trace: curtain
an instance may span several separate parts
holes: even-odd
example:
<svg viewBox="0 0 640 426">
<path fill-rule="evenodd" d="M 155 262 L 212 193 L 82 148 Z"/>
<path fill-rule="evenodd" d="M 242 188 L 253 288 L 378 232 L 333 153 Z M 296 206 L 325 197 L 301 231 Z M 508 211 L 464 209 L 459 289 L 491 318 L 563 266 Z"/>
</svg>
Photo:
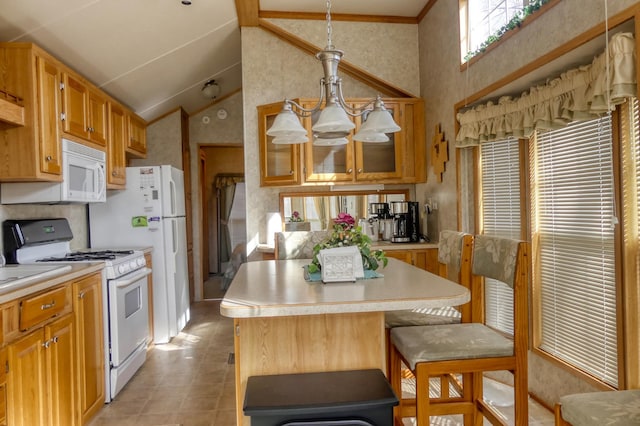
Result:
<svg viewBox="0 0 640 426">
<path fill-rule="evenodd" d="M 313 201 L 314 205 L 320 224 L 320 230 L 329 229 L 329 221 L 331 217 L 329 203 L 325 202 L 325 197 L 321 196 L 317 197 L 313 197 Z"/>
<path fill-rule="evenodd" d="M 218 203 L 218 222 L 220 231 L 218 235 L 219 249 L 219 262 L 227 262 L 230 260 L 232 251 L 230 230 L 228 224 L 234 199 L 236 183 L 244 181 L 244 177 L 236 175 L 217 175 L 214 181 L 214 185 L 217 191 Z"/>
<path fill-rule="evenodd" d="M 607 57 L 606 52 L 594 58 L 591 64 L 567 71 L 560 76 L 541 86 L 533 87 L 516 99 L 507 96 L 500 98 L 497 103 L 489 102 L 457 114 L 460 128 L 455 140 L 458 148 L 480 144 L 486 141 L 511 137 L 519 138 L 528 137 L 536 130 L 551 130 L 561 128 L 574 121 L 581 121 L 595 118 L 600 114 L 607 111 L 608 104 L 612 106 L 622 103 L 625 99 L 637 95 L 635 37 L 630 33 L 617 33 L 609 41 L 609 77 L 607 78 Z"/>
</svg>

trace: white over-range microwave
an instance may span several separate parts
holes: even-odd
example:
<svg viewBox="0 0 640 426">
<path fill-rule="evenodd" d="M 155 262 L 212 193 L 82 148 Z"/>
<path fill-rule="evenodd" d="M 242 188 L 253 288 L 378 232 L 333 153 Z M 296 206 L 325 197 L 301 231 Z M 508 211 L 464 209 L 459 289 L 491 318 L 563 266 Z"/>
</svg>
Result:
<svg viewBox="0 0 640 426">
<path fill-rule="evenodd" d="M 0 190 L 0 204 L 43 203 L 90 203 L 106 201 L 106 156 L 105 152 L 62 138 L 62 182 L 32 182 L 2 183 Z"/>
</svg>

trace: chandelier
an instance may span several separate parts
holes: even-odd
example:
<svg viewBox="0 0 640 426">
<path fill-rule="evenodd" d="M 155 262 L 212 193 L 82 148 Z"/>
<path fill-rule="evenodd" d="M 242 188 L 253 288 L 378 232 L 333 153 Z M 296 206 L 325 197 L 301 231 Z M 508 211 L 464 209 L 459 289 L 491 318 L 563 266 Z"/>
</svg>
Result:
<svg viewBox="0 0 640 426">
<path fill-rule="evenodd" d="M 331 0 L 327 0 L 326 4 L 327 10 L 326 16 L 327 24 L 327 46 L 315 56 L 322 62 L 324 76 L 320 81 L 320 97 L 316 105 L 311 108 L 305 108 L 291 99 L 285 99 L 281 110 L 276 117 L 272 126 L 267 130 L 266 134 L 273 137 L 273 144 L 296 144 L 309 142 L 307 130 L 302 126 L 298 117 L 306 118 L 319 111 L 319 117 L 312 127 L 313 139 L 313 145 L 343 145 L 348 143 L 347 137 L 356 124 L 348 117 L 363 117 L 363 123 L 352 139 L 363 142 L 385 142 L 389 141 L 387 133 L 399 132 L 400 128 L 395 122 L 390 112 L 386 110 L 380 95 L 361 106 L 356 108 L 349 106 L 342 95 L 342 80 L 337 74 L 338 66 L 344 51 L 337 50 L 332 43 L 331 8 Z"/>
</svg>

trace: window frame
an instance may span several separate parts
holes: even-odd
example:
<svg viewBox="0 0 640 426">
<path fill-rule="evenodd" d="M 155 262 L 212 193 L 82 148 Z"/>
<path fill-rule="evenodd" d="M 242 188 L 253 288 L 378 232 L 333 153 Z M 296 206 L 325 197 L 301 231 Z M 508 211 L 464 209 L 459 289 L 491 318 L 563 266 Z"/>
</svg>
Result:
<svg viewBox="0 0 640 426">
<path fill-rule="evenodd" d="M 520 32 L 520 30 L 530 24 L 560 2 L 562 0 L 551 0 L 540 7 L 536 12 L 526 16 L 524 20 L 517 27 L 507 31 L 497 40 L 487 46 L 484 50 L 465 60 L 466 55 L 470 53 L 468 45 L 467 31 L 468 27 L 468 9 L 467 5 L 470 0 L 458 0 L 459 4 L 459 26 L 460 30 L 459 35 L 460 62 L 461 70 L 474 63 L 514 35 Z"/>
<path fill-rule="evenodd" d="M 623 112 L 619 106 L 612 116 L 613 161 L 615 202 L 620 223 L 615 230 L 616 304 L 617 308 L 616 325 L 618 356 L 618 389 L 636 388 L 640 387 L 640 313 L 637 309 L 637 304 L 640 300 L 640 214 L 637 210 L 640 200 L 636 200 L 637 205 L 622 199 L 623 186 L 628 179 L 629 171 L 623 170 L 624 162 L 629 160 L 629 144 L 623 129 Z M 539 340 L 539 325 L 533 323 L 541 320 L 534 308 L 539 301 L 533 299 L 539 297 L 533 290 L 534 286 L 532 273 L 530 324 L 531 335 L 530 350 L 542 358 L 602 390 L 612 390 L 613 388 L 600 380 L 538 348 Z M 535 143 L 535 135 L 530 139 L 521 139 L 520 167 L 522 238 L 532 242 L 532 253 L 536 251 L 536 241 L 532 241 L 530 192 L 531 182 L 529 152 L 530 144 Z M 482 203 L 482 168 L 480 147 L 474 147 L 473 152 L 475 205 L 475 228 L 479 234 L 483 232 Z M 624 231 L 629 225 L 637 228 L 638 239 L 637 244 L 628 243 L 630 231 Z M 532 256 L 531 269 L 536 268 L 535 256 Z M 637 261 L 638 265 L 633 264 L 633 268 L 627 268 L 626 264 Z M 640 199 L 640 189 L 634 195 Z M 640 169 L 640 164 L 635 164 L 636 168 Z M 640 135 L 640 124 L 637 131 Z M 640 140 L 637 147 L 640 151 Z"/>
</svg>

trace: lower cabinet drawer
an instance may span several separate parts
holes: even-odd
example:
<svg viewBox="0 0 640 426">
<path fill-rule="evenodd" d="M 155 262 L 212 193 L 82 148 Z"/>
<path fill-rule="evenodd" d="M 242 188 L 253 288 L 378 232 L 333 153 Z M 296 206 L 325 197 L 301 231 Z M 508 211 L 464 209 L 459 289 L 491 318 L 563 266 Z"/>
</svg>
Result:
<svg viewBox="0 0 640 426">
<path fill-rule="evenodd" d="M 46 320 L 71 309 L 71 304 L 70 287 L 67 286 L 46 292 L 25 300 L 21 301 L 19 326 L 20 330 L 26 330 Z"/>
</svg>

